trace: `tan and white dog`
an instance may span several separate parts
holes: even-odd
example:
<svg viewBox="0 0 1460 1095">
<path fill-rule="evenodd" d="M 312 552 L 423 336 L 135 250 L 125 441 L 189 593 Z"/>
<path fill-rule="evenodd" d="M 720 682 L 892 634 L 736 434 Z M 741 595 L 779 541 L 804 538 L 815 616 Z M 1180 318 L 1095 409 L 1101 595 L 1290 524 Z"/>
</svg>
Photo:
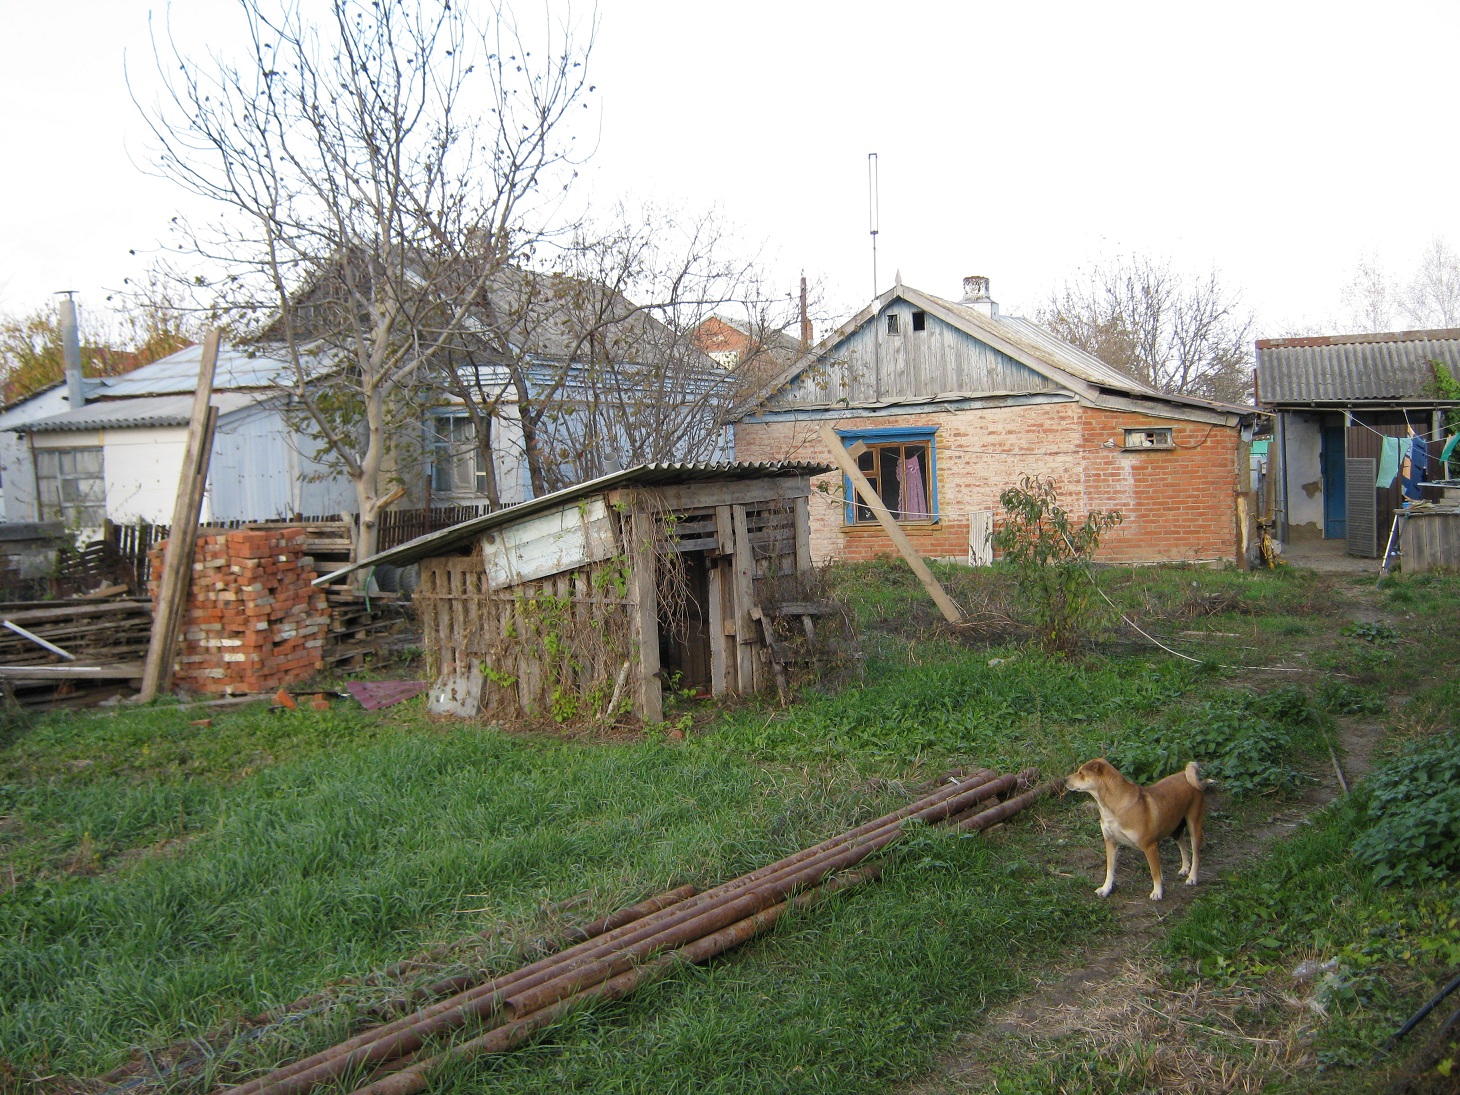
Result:
<svg viewBox="0 0 1460 1095">
<path fill-rule="evenodd" d="M 1120 844 L 1141 850 L 1146 856 L 1154 884 L 1150 900 L 1163 899 L 1163 881 L 1158 842 L 1168 837 L 1175 839 L 1183 861 L 1179 874 L 1186 876 L 1186 885 L 1196 885 L 1206 806 L 1203 781 L 1196 762 L 1188 763 L 1184 771 L 1167 777 L 1147 788 L 1130 782 L 1103 757 L 1087 762 L 1065 780 L 1066 788 L 1091 794 L 1099 809 L 1106 852 L 1106 873 L 1104 883 L 1096 892 L 1100 897 L 1108 896 L 1114 888 L 1116 863 Z M 1178 839 L 1184 831 L 1188 837 L 1191 855 Z"/>
</svg>

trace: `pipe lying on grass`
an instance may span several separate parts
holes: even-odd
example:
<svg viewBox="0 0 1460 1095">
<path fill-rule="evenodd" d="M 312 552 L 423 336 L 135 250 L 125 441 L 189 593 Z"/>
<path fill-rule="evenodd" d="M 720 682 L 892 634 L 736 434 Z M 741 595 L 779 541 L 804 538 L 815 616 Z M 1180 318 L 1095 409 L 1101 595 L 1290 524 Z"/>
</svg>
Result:
<svg viewBox="0 0 1460 1095">
<path fill-rule="evenodd" d="M 864 848 L 863 857 L 896 838 L 905 819 L 938 813 L 938 820 L 948 815 L 950 801 L 959 810 L 972 802 L 978 789 L 993 780 L 993 773 L 985 769 L 963 781 L 942 788 L 909 805 L 793 855 L 613 929 L 570 948 L 473 987 L 405 1017 L 363 1033 L 311 1057 L 227 1090 L 223 1095 L 294 1095 L 362 1066 L 414 1051 L 430 1038 L 497 1011 L 506 999 L 506 990 L 523 991 L 563 972 L 555 967 L 581 959 L 591 960 L 663 933 L 743 896 L 741 891 L 754 895 L 762 885 L 795 875 L 799 884 L 812 885 L 829 867 L 812 877 L 800 874 L 806 864 L 821 864 L 843 855 L 851 842 L 866 843 L 878 835 L 888 838 Z"/>
<path fill-rule="evenodd" d="M 411 1064 L 357 1089 L 351 1095 L 413 1095 L 427 1087 L 430 1072 L 450 1060 L 463 1061 L 514 1048 L 533 1034 L 582 1006 L 599 1000 L 617 1000 L 645 984 L 669 974 L 678 964 L 699 964 L 758 935 L 773 926 L 787 910 L 807 908 L 841 891 L 881 876 L 881 864 L 869 864 L 765 909 L 678 949 L 571 996 L 566 997 L 426 1059 Z"/>
<path fill-rule="evenodd" d="M 591 925 L 605 930 L 562 951 L 485 982 L 300 1061 L 230 1089 L 223 1095 L 299 1095 L 312 1087 L 373 1066 L 376 1074 L 396 1073 L 369 1086 L 370 1095 L 398 1095 L 424 1087 L 426 1073 L 440 1061 L 470 1049 L 468 1057 L 509 1048 L 577 1006 L 592 1000 L 617 998 L 681 961 L 701 962 L 765 930 L 789 907 L 803 906 L 876 875 L 879 869 L 862 861 L 901 837 L 909 820 L 933 825 L 948 821 L 965 831 L 981 831 L 1017 812 L 1053 785 L 1038 788 L 985 810 L 989 799 L 1030 784 L 1033 770 L 999 777 L 986 769 L 937 790 L 907 806 L 702 893 L 692 894 L 624 920 L 624 916 L 656 904 L 655 898 Z M 429 1041 L 473 1023 L 493 1023 L 492 1028 L 467 1042 L 415 1063 Z M 448 992 L 459 979 L 438 983 Z"/>
<path fill-rule="evenodd" d="M 693 885 L 685 885 L 655 896 L 582 926 L 568 929 L 556 938 L 547 950 L 550 955 L 598 936 L 694 896 L 699 892 Z M 368 1014 L 384 1016 L 410 1005 L 460 992 L 480 982 L 481 974 L 468 972 L 414 989 L 408 995 L 386 1000 L 370 1008 Z M 387 969 L 388 974 L 398 976 L 406 963 Z"/>
</svg>

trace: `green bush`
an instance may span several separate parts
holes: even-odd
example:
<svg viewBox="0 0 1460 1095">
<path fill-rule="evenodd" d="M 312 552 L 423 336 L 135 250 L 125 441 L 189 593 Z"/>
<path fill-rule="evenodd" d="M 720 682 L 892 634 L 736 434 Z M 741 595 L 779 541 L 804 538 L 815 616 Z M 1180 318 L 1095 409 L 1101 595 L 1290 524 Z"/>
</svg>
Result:
<svg viewBox="0 0 1460 1095">
<path fill-rule="evenodd" d="M 1235 795 L 1259 793 L 1294 785 L 1302 774 L 1284 762 L 1296 744 L 1294 731 L 1317 728 L 1323 715 L 1298 688 L 1285 688 L 1263 695 L 1237 696 L 1199 704 L 1147 739 L 1126 744 L 1112 751 L 1111 759 L 1126 777 L 1143 784 L 1181 770 L 1191 759 L 1200 763 L 1204 777 L 1215 779 L 1220 787 Z"/>
<path fill-rule="evenodd" d="M 1104 607 L 1092 600 L 1093 585 L 1087 570 L 1104 533 L 1123 519 L 1119 511 L 1090 511 L 1078 525 L 1059 504 L 1053 480 L 1043 477 L 1025 475 L 1018 486 L 999 495 L 1005 518 L 990 540 L 1014 572 L 1021 598 L 1032 614 L 1044 649 L 1049 653 L 1071 653 L 1105 616 Z"/>
<path fill-rule="evenodd" d="M 1396 882 L 1411 883 L 1446 877 L 1460 866 L 1460 733 L 1452 731 L 1415 745 L 1368 779 L 1367 829 L 1353 843 L 1354 858 L 1372 867 L 1375 881 L 1383 885 Z"/>
</svg>

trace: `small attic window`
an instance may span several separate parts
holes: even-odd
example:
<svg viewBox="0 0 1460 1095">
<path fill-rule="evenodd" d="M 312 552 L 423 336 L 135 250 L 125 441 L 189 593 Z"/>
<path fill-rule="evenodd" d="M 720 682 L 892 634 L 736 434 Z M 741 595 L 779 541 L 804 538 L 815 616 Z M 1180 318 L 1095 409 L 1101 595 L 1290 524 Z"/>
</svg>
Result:
<svg viewBox="0 0 1460 1095">
<path fill-rule="evenodd" d="M 1171 428 L 1137 429 L 1124 429 L 1124 449 L 1129 450 L 1156 449 L 1174 449 Z"/>
<path fill-rule="evenodd" d="M 900 333 L 900 318 L 898 313 L 889 313 L 886 317 L 886 330 L 887 334 L 894 335 Z"/>
<path fill-rule="evenodd" d="M 915 332 L 923 332 L 926 328 L 926 313 L 921 310 L 914 310 L 912 313 L 912 330 Z"/>
</svg>

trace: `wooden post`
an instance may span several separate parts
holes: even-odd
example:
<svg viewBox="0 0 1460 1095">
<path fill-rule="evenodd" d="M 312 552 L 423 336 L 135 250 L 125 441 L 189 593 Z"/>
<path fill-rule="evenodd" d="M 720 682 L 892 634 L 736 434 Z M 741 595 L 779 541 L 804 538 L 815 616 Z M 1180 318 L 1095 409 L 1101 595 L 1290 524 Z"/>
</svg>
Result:
<svg viewBox="0 0 1460 1095">
<path fill-rule="evenodd" d="M 805 576 L 813 570 L 810 541 L 811 534 L 810 529 L 809 500 L 808 496 L 798 496 L 793 500 L 794 510 L 794 526 L 796 568 L 800 575 Z"/>
<path fill-rule="evenodd" d="M 657 603 L 657 580 L 654 544 L 655 529 L 652 515 L 636 504 L 631 517 L 631 541 L 629 554 L 635 602 L 634 628 L 638 642 L 639 665 L 638 670 L 636 712 L 643 722 L 652 723 L 663 722 L 663 697 L 659 679 L 660 661 Z"/>
<path fill-rule="evenodd" d="M 956 622 L 961 619 L 961 611 L 947 595 L 912 544 L 845 448 L 831 423 L 826 421 L 820 429 L 820 435 L 833 460 L 850 481 L 856 493 L 873 513 L 884 530 L 908 563 L 948 622 Z"/>
<path fill-rule="evenodd" d="M 744 505 L 732 505 L 730 509 L 733 527 L 735 551 L 733 567 L 733 614 L 736 625 L 737 671 L 740 693 L 748 693 L 760 687 L 754 648 L 756 627 L 751 615 L 754 599 L 753 576 L 753 560 Z"/>
<path fill-rule="evenodd" d="M 720 560 L 711 558 L 708 567 L 708 620 L 712 693 L 717 696 L 724 694 L 728 689 L 727 658 L 728 648 L 725 631 L 723 576 L 725 567 Z"/>
<path fill-rule="evenodd" d="M 172 523 L 159 582 L 157 603 L 139 699 L 144 703 L 155 698 L 158 693 L 170 691 L 174 665 L 177 639 L 184 618 L 192 571 L 192 564 L 218 412 L 210 403 L 221 334 L 216 327 L 205 335 L 199 374 Z"/>
</svg>

